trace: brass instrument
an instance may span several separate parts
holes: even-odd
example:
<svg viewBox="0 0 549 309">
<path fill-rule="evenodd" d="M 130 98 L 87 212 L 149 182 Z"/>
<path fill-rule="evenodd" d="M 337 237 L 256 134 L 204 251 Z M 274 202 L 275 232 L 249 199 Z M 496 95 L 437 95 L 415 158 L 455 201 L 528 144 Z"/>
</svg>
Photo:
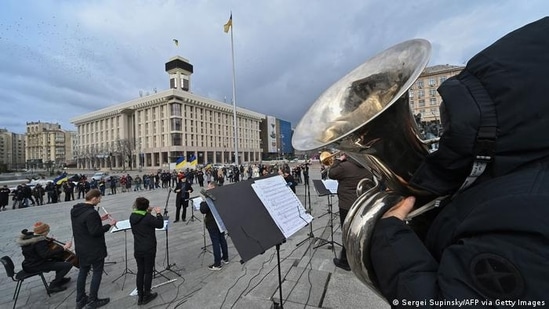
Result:
<svg viewBox="0 0 549 309">
<path fill-rule="evenodd" d="M 341 154 L 341 152 L 338 152 L 332 153 L 328 151 L 324 151 L 320 153 L 319 159 L 322 165 L 329 166 L 333 165 L 334 161 L 334 157 Z"/>
<path fill-rule="evenodd" d="M 351 208 L 342 227 L 343 241 L 347 251 L 347 257 L 352 270 L 359 279 L 375 292 L 382 296 L 379 290 L 374 284 L 375 280 L 370 258 L 370 247 L 371 235 L 375 224 L 386 211 L 408 195 L 429 196 L 428 192 L 421 192 L 409 186 L 408 182 L 423 160 L 429 154 L 429 141 L 422 140 L 408 102 L 408 91 L 427 65 L 431 49 L 430 42 L 420 39 L 414 39 L 396 45 L 376 55 L 349 73 L 325 91 L 309 109 L 295 129 L 292 141 L 294 148 L 298 150 L 324 149 L 333 147 L 342 151 L 362 165 L 370 169 L 374 177 L 374 183 L 370 180 L 362 181 L 357 188 L 358 198 Z M 379 190 L 382 183 L 388 190 Z"/>
</svg>

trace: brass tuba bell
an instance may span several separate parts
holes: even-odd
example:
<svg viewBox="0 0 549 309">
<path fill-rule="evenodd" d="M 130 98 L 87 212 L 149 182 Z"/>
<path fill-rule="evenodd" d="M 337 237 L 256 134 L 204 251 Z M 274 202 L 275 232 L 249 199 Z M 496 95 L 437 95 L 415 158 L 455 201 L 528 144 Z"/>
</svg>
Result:
<svg viewBox="0 0 549 309">
<path fill-rule="evenodd" d="M 349 211 L 342 229 L 343 241 L 347 251 L 347 257 L 352 270 L 358 278 L 375 292 L 381 295 L 375 284 L 370 259 L 370 241 L 374 226 L 384 212 L 407 195 L 429 195 L 425 192 L 419 192 L 408 185 L 408 181 L 429 152 L 429 142 L 421 139 L 419 131 L 408 102 L 408 91 L 427 65 L 431 49 L 430 43 L 422 39 L 415 39 L 400 43 L 376 55 L 349 73 L 325 91 L 309 109 L 295 129 L 292 141 L 293 147 L 298 150 L 309 150 L 332 147 L 344 152 L 365 167 L 370 169 L 375 178 L 376 186 L 366 191 L 356 190 L 360 195 Z M 388 190 L 380 191 L 380 184 L 384 185 Z"/>
</svg>

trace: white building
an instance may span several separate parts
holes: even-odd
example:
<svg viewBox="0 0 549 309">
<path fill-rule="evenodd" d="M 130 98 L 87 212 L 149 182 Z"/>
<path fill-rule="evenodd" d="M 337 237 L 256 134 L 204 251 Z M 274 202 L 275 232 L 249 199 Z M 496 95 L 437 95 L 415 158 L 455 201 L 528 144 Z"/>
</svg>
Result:
<svg viewBox="0 0 549 309">
<path fill-rule="evenodd" d="M 74 152 L 78 168 L 115 169 L 128 169 L 143 168 L 148 170 L 167 169 L 182 155 L 187 160 L 193 156 L 197 158 L 198 164 L 234 162 L 234 122 L 232 105 L 196 95 L 190 92 L 193 67 L 186 59 L 176 56 L 166 63 L 166 71 L 169 75 L 170 89 L 145 96 L 73 118 L 71 122 L 76 126 L 79 143 Z M 238 107 L 236 111 L 237 117 L 239 162 L 259 162 L 261 158 L 260 125 L 265 115 Z"/>
</svg>

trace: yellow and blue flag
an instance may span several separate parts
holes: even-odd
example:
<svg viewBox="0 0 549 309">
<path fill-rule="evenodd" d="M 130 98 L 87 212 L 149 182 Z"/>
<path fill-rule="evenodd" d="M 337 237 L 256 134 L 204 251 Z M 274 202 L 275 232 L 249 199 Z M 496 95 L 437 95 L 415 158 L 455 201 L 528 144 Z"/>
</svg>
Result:
<svg viewBox="0 0 549 309">
<path fill-rule="evenodd" d="M 187 163 L 186 159 L 185 161 L 185 156 L 180 156 L 176 161 L 176 169 L 179 169 L 184 168 Z"/>
<path fill-rule="evenodd" d="M 189 163 L 190 161 L 191 166 L 196 166 L 198 162 L 197 163 L 197 158 L 194 153 L 192 154 L 191 154 L 189 158 Z"/>
<path fill-rule="evenodd" d="M 228 32 L 232 26 L 232 12 L 230 16 L 230 17 L 226 24 L 224 24 L 224 32 L 227 33 L 228 33 Z"/>
<path fill-rule="evenodd" d="M 63 172 L 63 173 L 56 177 L 53 181 L 55 184 L 59 185 L 66 181 L 68 181 L 68 176 L 66 172 Z"/>
</svg>

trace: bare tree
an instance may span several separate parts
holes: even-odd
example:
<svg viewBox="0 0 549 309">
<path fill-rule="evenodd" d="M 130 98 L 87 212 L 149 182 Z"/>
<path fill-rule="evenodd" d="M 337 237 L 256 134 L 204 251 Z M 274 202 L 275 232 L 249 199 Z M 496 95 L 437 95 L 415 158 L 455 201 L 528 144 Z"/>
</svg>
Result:
<svg viewBox="0 0 549 309">
<path fill-rule="evenodd" d="M 122 160 L 123 168 L 124 171 L 126 167 L 126 162 L 127 162 L 130 170 L 132 170 L 133 164 L 133 152 L 135 148 L 135 141 L 132 139 L 118 139 L 117 141 L 117 145 L 120 156 Z"/>
</svg>

